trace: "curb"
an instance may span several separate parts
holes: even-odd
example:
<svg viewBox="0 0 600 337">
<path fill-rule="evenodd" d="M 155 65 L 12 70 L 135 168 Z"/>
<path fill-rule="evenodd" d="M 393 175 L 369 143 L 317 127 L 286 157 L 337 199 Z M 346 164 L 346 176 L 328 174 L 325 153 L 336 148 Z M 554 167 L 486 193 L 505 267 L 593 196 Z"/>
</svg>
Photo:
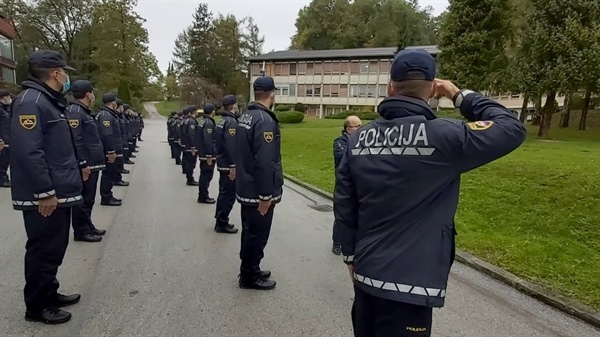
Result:
<svg viewBox="0 0 600 337">
<path fill-rule="evenodd" d="M 544 288 L 526 281 L 511 273 L 505 270 L 484 261 L 462 250 L 456 249 L 456 261 L 466 265 L 495 279 L 504 283 L 527 295 L 540 301 L 560 311 L 577 318 L 600 329 L 600 313 L 595 312 L 592 308 L 576 302 L 558 294 L 556 294 Z M 333 200 L 332 194 L 313 185 L 306 183 L 295 177 L 284 173 L 284 178 L 322 197 Z"/>
</svg>

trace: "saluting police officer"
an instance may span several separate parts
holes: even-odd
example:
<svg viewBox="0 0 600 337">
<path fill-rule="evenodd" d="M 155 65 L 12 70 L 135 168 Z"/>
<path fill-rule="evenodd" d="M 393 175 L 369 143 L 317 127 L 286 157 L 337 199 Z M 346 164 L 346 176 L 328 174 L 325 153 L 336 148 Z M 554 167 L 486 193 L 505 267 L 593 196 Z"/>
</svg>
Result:
<svg viewBox="0 0 600 337">
<path fill-rule="evenodd" d="M 235 234 L 239 231 L 233 225 L 229 223 L 229 215 L 235 202 L 236 190 L 236 182 L 235 141 L 236 129 L 238 124 L 237 119 L 239 111 L 236 98 L 232 95 L 228 95 L 223 98 L 223 106 L 224 110 L 221 114 L 221 119 L 216 126 L 215 133 L 217 160 L 217 169 L 220 175 L 219 182 L 219 192 L 216 205 L 215 220 L 216 218 L 215 231 L 219 233 Z"/>
<path fill-rule="evenodd" d="M 0 89 L 0 187 L 4 187 L 7 188 L 11 186 L 9 176 L 8 176 L 10 144 L 9 138 L 10 122 L 10 106 L 12 102 L 9 90 Z"/>
<path fill-rule="evenodd" d="M 100 185 L 101 205 L 110 206 L 121 206 L 122 200 L 114 197 L 112 190 L 115 181 L 127 184 L 121 180 L 119 161 L 123 156 L 124 151 L 122 134 L 119 123 L 119 118 L 116 111 L 117 105 L 117 97 L 113 94 L 107 93 L 102 98 L 103 105 L 99 110 L 96 116 L 97 125 L 103 146 L 106 159 L 106 167 L 101 176 Z"/>
<path fill-rule="evenodd" d="M 76 304 L 81 299 L 79 294 L 65 296 L 58 293 L 59 283 L 56 278 L 58 269 L 62 263 L 68 243 L 71 215 L 71 207 L 82 202 L 82 180 L 69 125 L 65 114 L 67 103 L 64 93 L 69 90 L 70 80 L 67 72 L 72 70 L 57 51 L 39 50 L 31 54 L 28 63 L 30 76 L 22 84 L 23 91 L 17 95 L 12 106 L 11 119 L 11 136 L 12 196 L 14 209 L 22 211 L 27 237 L 25 260 L 25 286 L 24 293 L 26 308 L 25 320 L 54 324 L 64 323 L 71 319 L 71 314 L 58 308 Z"/>
<path fill-rule="evenodd" d="M 198 157 L 200 161 L 200 167 L 199 190 L 197 202 L 207 204 L 214 204 L 216 200 L 209 196 L 209 187 L 214 175 L 214 170 L 216 162 L 215 136 L 214 132 L 216 124 L 213 118 L 215 114 L 216 106 L 211 103 L 204 104 L 202 119 L 199 124 L 200 124 L 198 143 Z"/>
<path fill-rule="evenodd" d="M 253 83 L 255 101 L 249 104 L 246 112 L 239 118 L 235 138 L 236 156 L 236 186 L 237 200 L 241 204 L 242 238 L 240 257 L 241 261 L 239 287 L 248 289 L 270 290 L 276 286 L 276 282 L 270 279 L 270 271 L 260 269 L 260 263 L 264 255 L 264 250 L 269 237 L 275 204 L 279 202 L 282 197 L 283 175 L 281 163 L 281 146 L 279 122 L 275 114 L 270 110 L 274 104 L 276 87 L 271 77 L 260 77 Z"/>
<path fill-rule="evenodd" d="M 107 231 L 95 228 L 91 218 L 92 209 L 95 203 L 99 174 L 106 166 L 104 150 L 96 122 L 92 116 L 90 107 L 95 100 L 94 89 L 91 83 L 86 80 L 77 80 L 71 86 L 71 92 L 76 100 L 70 103 L 67 109 L 67 114 L 71 128 L 77 156 L 83 175 L 83 187 L 82 194 L 84 202 L 80 205 L 74 206 L 72 210 L 72 224 L 74 231 L 74 241 L 99 242 Z"/>
<path fill-rule="evenodd" d="M 197 106 L 191 106 L 183 110 L 186 112 L 186 116 L 182 124 L 181 129 L 182 137 L 181 135 L 182 146 L 184 147 L 183 160 L 184 173 L 186 174 L 186 185 L 191 186 L 198 186 L 198 182 L 194 181 L 194 172 L 196 165 L 197 152 L 196 143 L 198 122 L 196 121 L 197 113 Z"/>
<path fill-rule="evenodd" d="M 387 97 L 377 108 L 381 117 L 363 127 L 350 137 L 347 150 L 338 169 L 334 200 L 335 216 L 339 226 L 343 256 L 354 282 L 355 295 L 352 316 L 355 337 L 375 337 L 394 336 L 427 337 L 431 335 L 432 308 L 444 306 L 449 272 L 454 258 L 455 242 L 454 219 L 458 204 L 461 174 L 497 159 L 516 149 L 525 139 L 525 128 L 505 107 L 496 102 L 470 90 L 460 90 L 450 82 L 435 79 L 436 63 L 432 56 L 424 50 L 405 50 L 398 53 L 392 61 Z M 451 100 L 469 122 L 437 118 L 426 102 L 437 93 Z"/>
</svg>

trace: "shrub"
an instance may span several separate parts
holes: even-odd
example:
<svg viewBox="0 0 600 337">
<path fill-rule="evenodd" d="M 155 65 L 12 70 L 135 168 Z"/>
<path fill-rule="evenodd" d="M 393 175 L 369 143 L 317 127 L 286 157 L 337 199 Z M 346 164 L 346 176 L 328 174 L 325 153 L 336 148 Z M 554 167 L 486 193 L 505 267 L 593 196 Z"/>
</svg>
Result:
<svg viewBox="0 0 600 337">
<path fill-rule="evenodd" d="M 305 105 L 303 103 L 297 102 L 299 103 L 296 103 L 294 107 L 294 111 L 302 112 L 306 111 Z"/>
<path fill-rule="evenodd" d="M 275 112 L 286 111 L 290 111 L 293 109 L 289 106 L 285 105 L 276 105 L 274 109 Z"/>
<path fill-rule="evenodd" d="M 303 120 L 305 115 L 301 112 L 295 111 L 280 111 L 275 113 L 277 117 L 281 123 L 301 123 Z"/>
<path fill-rule="evenodd" d="M 18 94 L 21 90 L 21 86 L 17 84 L 9 82 L 5 82 L 1 80 L 0 81 L 0 89 L 5 89 L 9 91 L 10 93 L 14 95 Z"/>
<path fill-rule="evenodd" d="M 353 111 L 347 111 L 333 115 L 327 116 L 324 117 L 327 119 L 344 119 L 350 116 L 354 115 L 358 117 L 363 120 L 373 120 L 378 118 L 379 114 L 375 112 Z"/>
</svg>

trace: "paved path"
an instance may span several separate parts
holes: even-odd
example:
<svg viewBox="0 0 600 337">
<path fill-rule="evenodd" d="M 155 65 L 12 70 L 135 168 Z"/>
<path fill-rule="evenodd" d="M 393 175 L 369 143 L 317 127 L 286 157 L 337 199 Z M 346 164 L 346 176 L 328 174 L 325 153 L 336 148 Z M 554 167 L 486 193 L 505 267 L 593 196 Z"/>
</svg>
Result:
<svg viewBox="0 0 600 337">
<path fill-rule="evenodd" d="M 116 187 L 116 196 L 125 199 L 121 208 L 96 207 L 94 213 L 95 226 L 109 230 L 103 242 L 95 244 L 71 242 L 59 276 L 64 293 L 80 292 L 83 296 L 81 303 L 68 309 L 75 315 L 69 324 L 52 327 L 25 322 L 22 296 L 25 235 L 20 214 L 12 210 L 9 190 L 0 189 L 0 336 L 81 337 L 87 336 L 200 337 L 239 337 L 352 336 L 349 312 L 352 300 L 352 288 L 346 269 L 341 260 L 330 253 L 330 235 L 333 213 L 314 210 L 311 205 L 328 205 L 328 201 L 287 182 L 283 202 L 277 207 L 272 234 L 262 267 L 272 270 L 279 287 L 271 292 L 253 292 L 237 288 L 239 235 L 225 236 L 213 233 L 214 206 L 196 204 L 197 188 L 186 187 L 179 167 L 170 160 L 168 147 L 165 141 L 165 120 L 153 113 L 147 118 L 141 150 L 128 178 L 132 185 L 125 188 Z M 455 264 L 448 290 L 447 308 L 435 311 L 435 337 L 538 337 L 557 336 L 598 337 L 600 332 L 459 264 Z M 232 222 L 239 224 L 239 209 L 236 205 Z M 214 197 L 217 188 L 215 179 L 211 187 Z"/>
</svg>

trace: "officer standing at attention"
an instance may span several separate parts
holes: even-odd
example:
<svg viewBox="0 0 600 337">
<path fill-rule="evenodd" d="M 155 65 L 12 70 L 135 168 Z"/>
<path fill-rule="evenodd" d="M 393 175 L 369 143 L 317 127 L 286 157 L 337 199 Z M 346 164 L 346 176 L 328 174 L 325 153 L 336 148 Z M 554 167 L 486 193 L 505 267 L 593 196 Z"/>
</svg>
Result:
<svg viewBox="0 0 600 337">
<path fill-rule="evenodd" d="M 90 107 L 95 99 L 92 84 L 86 80 L 77 80 L 71 86 L 71 92 L 76 100 L 70 103 L 67 109 L 67 114 L 71 128 L 77 156 L 83 175 L 83 187 L 82 194 L 84 202 L 80 205 L 74 206 L 72 210 L 72 223 L 75 241 L 92 242 L 99 242 L 107 231 L 95 228 L 91 219 L 92 210 L 95 203 L 99 174 L 105 167 L 105 155 L 96 122 L 92 116 Z"/>
<path fill-rule="evenodd" d="M 10 107 L 12 100 L 9 91 L 4 89 L 0 89 L 0 187 L 4 187 L 7 188 L 11 186 L 8 174 L 9 162 L 9 149 L 10 111 Z"/>
<path fill-rule="evenodd" d="M 117 99 L 117 110 L 123 142 L 124 150 L 123 161 L 121 161 L 121 165 L 120 172 L 123 174 L 128 174 L 131 172 L 124 168 L 124 164 L 132 165 L 136 163 L 130 160 L 131 156 L 131 151 L 133 148 L 131 140 L 132 138 L 129 121 L 125 116 L 124 111 L 124 105 L 122 100 Z"/>
<path fill-rule="evenodd" d="M 264 255 L 264 250 L 269 237 L 275 204 L 281 200 L 282 196 L 283 176 L 281 162 L 281 146 L 279 122 L 275 114 L 270 110 L 274 104 L 276 87 L 272 78 L 268 77 L 260 77 L 253 83 L 255 101 L 249 104 L 246 112 L 239 118 L 235 138 L 236 156 L 236 197 L 241 206 L 242 233 L 241 238 L 241 266 L 239 284 L 240 288 L 248 289 L 269 290 L 275 288 L 276 282 L 270 279 L 271 272 L 266 270 L 261 271 L 260 263 Z"/>
<path fill-rule="evenodd" d="M 58 293 L 59 283 L 56 278 L 58 269 L 62 262 L 67 248 L 71 218 L 71 207 L 82 202 L 81 190 L 82 184 L 81 173 L 77 161 L 70 129 L 65 113 L 67 106 L 67 100 L 63 94 L 70 89 L 70 79 L 66 71 L 72 71 L 58 52 L 47 50 L 37 50 L 30 55 L 28 63 L 29 77 L 22 84 L 23 91 L 17 95 L 12 106 L 11 119 L 11 147 L 13 151 L 10 159 L 12 167 L 12 196 L 14 209 L 22 211 L 27 237 L 25 260 L 25 281 L 24 296 L 27 310 L 25 316 L 26 320 L 54 324 L 64 323 L 70 320 L 71 314 L 58 308 L 75 304 L 81 299 L 79 294 L 66 296 Z"/>
<path fill-rule="evenodd" d="M 182 133 L 182 146 L 184 147 L 183 160 L 184 172 L 186 175 L 186 185 L 191 186 L 198 186 L 198 182 L 194 181 L 194 172 L 196 165 L 197 152 L 196 143 L 198 123 L 196 119 L 197 115 L 197 107 L 191 106 L 185 109 L 186 115 L 181 127 Z"/>
<path fill-rule="evenodd" d="M 135 158 L 137 157 L 133 154 L 138 152 L 136 149 L 136 143 L 137 135 L 136 131 L 135 122 L 132 116 L 132 112 L 130 107 L 127 103 L 123 105 L 123 110 L 122 114 L 125 119 L 127 123 L 128 143 L 130 148 L 128 156 L 130 158 Z"/>
<path fill-rule="evenodd" d="M 176 145 L 175 149 L 176 161 L 176 165 L 182 165 L 182 173 L 185 174 L 185 172 L 182 158 L 183 148 L 181 138 L 182 135 L 181 130 L 182 125 L 184 116 L 184 111 L 177 113 L 176 118 L 174 125 L 174 141 Z"/>
<path fill-rule="evenodd" d="M 382 117 L 363 127 L 350 137 L 347 150 L 338 169 L 334 201 L 335 217 L 339 227 L 343 256 L 354 282 L 355 295 L 352 316 L 355 336 L 381 337 L 394 336 L 427 337 L 431 335 L 432 307 L 444 307 L 448 277 L 454 259 L 455 241 L 454 219 L 459 197 L 461 174 L 491 162 L 513 151 L 525 140 L 524 126 L 502 105 L 478 93 L 468 90 L 460 90 L 449 81 L 435 79 L 436 63 L 432 56 L 424 50 L 405 50 L 398 53 L 392 61 L 387 98 L 380 103 L 377 111 Z M 426 102 L 437 93 L 451 100 L 469 122 L 436 117 Z"/>
<path fill-rule="evenodd" d="M 102 98 L 103 105 L 99 110 L 96 116 L 97 125 L 104 150 L 106 161 L 106 167 L 100 179 L 100 185 L 101 205 L 110 206 L 121 206 L 122 200 L 114 197 L 112 190 L 115 181 L 121 181 L 121 175 L 119 171 L 119 161 L 122 157 L 124 152 L 122 136 L 119 123 L 119 119 L 116 109 L 116 96 L 107 92 Z"/>
<path fill-rule="evenodd" d="M 333 144 L 334 166 L 335 171 L 337 171 L 342 158 L 347 149 L 348 137 L 352 134 L 359 128 L 362 126 L 362 121 L 356 116 L 348 116 L 344 121 L 342 133 L 339 137 L 334 140 Z M 333 237 L 332 235 L 333 243 L 332 252 L 336 255 L 341 255 L 341 246 L 338 233 L 338 227 L 334 219 L 333 230 Z"/>
<path fill-rule="evenodd" d="M 167 136 L 168 142 L 171 152 L 171 159 L 176 159 L 174 146 L 176 145 L 174 139 L 174 129 L 175 117 L 177 113 L 175 111 L 171 112 L 167 120 Z"/>
<path fill-rule="evenodd" d="M 139 132 L 137 138 L 138 141 L 143 142 L 143 138 L 142 140 L 141 137 L 144 127 L 144 120 L 142 114 L 138 114 L 140 127 L 140 131 Z"/>
<path fill-rule="evenodd" d="M 216 221 L 215 226 L 215 231 L 219 233 L 234 234 L 238 232 L 229 222 L 229 215 L 235 202 L 236 194 L 236 185 L 235 138 L 237 125 L 238 107 L 236 98 L 232 95 L 228 95 L 223 98 L 223 106 L 224 110 L 221 114 L 221 119 L 216 127 L 215 133 L 217 157 L 217 169 L 220 175 L 219 184 L 219 192 L 217 200 L 215 217 Z"/>
<path fill-rule="evenodd" d="M 216 200 L 209 196 L 209 187 L 214 175 L 214 170 L 216 162 L 215 135 L 214 131 L 216 127 L 216 124 L 213 118 L 215 114 L 216 106 L 211 103 L 204 104 L 202 119 L 200 123 L 198 142 L 198 156 L 200 163 L 199 192 L 197 202 L 207 204 L 214 204 Z"/>
</svg>

